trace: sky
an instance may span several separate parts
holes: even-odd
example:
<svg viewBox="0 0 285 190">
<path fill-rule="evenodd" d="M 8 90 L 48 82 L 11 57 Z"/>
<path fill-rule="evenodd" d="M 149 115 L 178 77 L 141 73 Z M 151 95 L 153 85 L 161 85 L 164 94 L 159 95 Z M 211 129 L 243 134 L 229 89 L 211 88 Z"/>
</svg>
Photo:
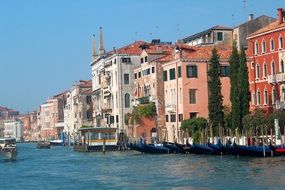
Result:
<svg viewBox="0 0 285 190">
<path fill-rule="evenodd" d="M 277 8 L 285 6 L 285 0 L 182 0 L 48 0 L 44 1 L 36 0 L 0 0 L 0 106 L 4 106 L 18 110 L 23 114 L 37 109 L 40 104 L 44 102 L 50 97 L 71 88 L 75 81 L 91 79 L 91 69 L 90 65 L 92 49 L 92 35 L 95 34 L 99 43 L 99 27 L 103 28 L 105 49 L 110 51 L 114 47 L 119 48 L 138 40 L 151 41 L 151 39 L 159 38 L 163 41 L 175 41 L 217 25 L 232 27 L 236 26 L 247 21 L 249 13 L 253 13 L 255 18 L 262 15 L 266 15 L 277 18 Z"/>
</svg>

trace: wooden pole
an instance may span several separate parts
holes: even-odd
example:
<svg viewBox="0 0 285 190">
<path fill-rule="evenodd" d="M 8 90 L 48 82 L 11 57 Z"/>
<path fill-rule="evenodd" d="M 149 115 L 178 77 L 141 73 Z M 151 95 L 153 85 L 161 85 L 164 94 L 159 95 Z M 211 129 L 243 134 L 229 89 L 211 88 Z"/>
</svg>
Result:
<svg viewBox="0 0 285 190">
<path fill-rule="evenodd" d="M 262 131 L 262 137 L 263 151 L 263 156 L 265 157 L 266 156 L 265 151 L 264 137 L 264 130 L 263 132 L 264 128 L 263 125 L 261 129 Z"/>
</svg>

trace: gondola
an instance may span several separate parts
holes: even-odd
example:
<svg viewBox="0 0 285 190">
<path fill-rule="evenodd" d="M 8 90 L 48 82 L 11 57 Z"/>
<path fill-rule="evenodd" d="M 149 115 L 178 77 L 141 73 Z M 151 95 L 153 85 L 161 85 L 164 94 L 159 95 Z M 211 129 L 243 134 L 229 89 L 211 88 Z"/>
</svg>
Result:
<svg viewBox="0 0 285 190">
<path fill-rule="evenodd" d="M 273 146 L 270 142 L 270 145 L 269 146 L 272 151 L 276 154 L 285 155 L 285 147 L 283 146 Z"/>
<path fill-rule="evenodd" d="M 214 155 L 215 155 L 219 154 L 217 150 L 216 152 L 216 150 L 212 148 L 207 145 L 195 144 L 194 142 L 192 146 L 191 144 L 190 151 L 190 153 L 199 154 Z"/>
<path fill-rule="evenodd" d="M 138 151 L 143 153 L 156 154 L 167 154 L 174 153 L 173 151 L 165 147 L 161 144 L 132 144 L 131 142 L 130 147 L 130 149 Z"/>
<path fill-rule="evenodd" d="M 239 156 L 247 156 L 258 157 L 262 157 L 266 156 L 268 157 L 272 155 L 272 151 L 270 147 L 268 146 L 246 146 L 238 145 L 234 144 L 234 147 L 237 151 Z M 277 156 L 278 154 L 273 152 L 273 156 Z"/>
<path fill-rule="evenodd" d="M 184 148 L 185 146 L 186 145 L 182 146 L 184 145 L 179 146 L 179 144 L 175 143 L 165 142 L 164 141 L 163 146 L 167 148 L 173 153 L 186 153 Z"/>
</svg>

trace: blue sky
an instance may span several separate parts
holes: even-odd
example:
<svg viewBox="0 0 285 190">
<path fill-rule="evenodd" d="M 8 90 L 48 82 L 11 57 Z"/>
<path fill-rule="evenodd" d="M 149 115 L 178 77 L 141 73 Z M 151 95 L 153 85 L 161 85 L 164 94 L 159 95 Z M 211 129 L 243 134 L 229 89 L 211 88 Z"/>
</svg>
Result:
<svg viewBox="0 0 285 190">
<path fill-rule="evenodd" d="M 232 27 L 246 21 L 249 13 L 253 13 L 255 17 L 265 14 L 276 18 L 276 8 L 284 6 L 284 0 L 227 0 L 205 0 L 201 1 L 187 0 L 48 0 L 44 1 L 36 0 L 0 0 L 0 105 L 5 106 L 19 110 L 23 113 L 34 110 L 50 96 L 54 95 L 70 88 L 74 82 L 83 79 L 91 79 L 91 70 L 90 66 L 92 41 L 92 34 L 99 35 L 98 29 L 102 25 L 104 33 L 104 41 L 106 49 L 110 50 L 114 47 L 119 47 L 137 40 L 149 41 L 154 38 L 159 38 L 164 41 L 170 41 L 175 42 L 176 40 L 201 31 L 216 25 L 222 25 Z"/>
</svg>

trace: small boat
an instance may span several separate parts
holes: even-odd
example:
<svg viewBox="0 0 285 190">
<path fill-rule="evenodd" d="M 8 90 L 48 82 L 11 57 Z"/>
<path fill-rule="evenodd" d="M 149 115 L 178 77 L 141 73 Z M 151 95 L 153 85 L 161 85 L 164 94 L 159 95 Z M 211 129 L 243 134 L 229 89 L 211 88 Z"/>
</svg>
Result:
<svg viewBox="0 0 285 190">
<path fill-rule="evenodd" d="M 4 159 L 13 160 L 15 160 L 17 156 L 18 152 L 17 153 L 16 143 L 16 139 L 14 138 L 1 138 L 0 141 L 0 157 Z"/>
<path fill-rule="evenodd" d="M 46 141 L 38 141 L 37 144 L 37 148 L 40 149 L 50 149 L 50 143 Z"/>
<path fill-rule="evenodd" d="M 238 145 L 234 144 L 233 146 L 237 151 L 239 156 L 246 156 L 261 157 L 268 156 L 268 157 L 272 155 L 272 151 L 270 147 L 271 146 L 246 146 Z M 280 155 L 273 151 L 273 156 L 278 156 Z"/>
<path fill-rule="evenodd" d="M 273 146 L 270 142 L 270 145 L 269 146 L 272 151 L 276 154 L 285 155 L 285 147 L 283 146 Z"/>
<path fill-rule="evenodd" d="M 63 146 L 64 145 L 63 140 L 57 139 L 59 140 L 50 140 L 50 145 L 53 146 Z"/>
<path fill-rule="evenodd" d="M 176 143 L 164 142 L 163 145 L 164 147 L 168 148 L 171 152 L 176 153 L 186 153 L 185 148 L 184 150 L 183 146 L 180 146 Z"/>
<path fill-rule="evenodd" d="M 207 145 L 197 144 L 193 143 L 193 145 L 191 145 L 190 149 L 190 153 L 199 154 L 214 155 L 220 154 L 219 153 L 219 152 L 212 148 Z"/>
<path fill-rule="evenodd" d="M 156 154 L 167 154 L 174 153 L 173 151 L 163 146 L 163 144 L 141 144 L 143 143 L 137 144 L 132 144 L 131 142 L 130 147 L 130 149 L 138 151 L 143 153 Z"/>
</svg>

